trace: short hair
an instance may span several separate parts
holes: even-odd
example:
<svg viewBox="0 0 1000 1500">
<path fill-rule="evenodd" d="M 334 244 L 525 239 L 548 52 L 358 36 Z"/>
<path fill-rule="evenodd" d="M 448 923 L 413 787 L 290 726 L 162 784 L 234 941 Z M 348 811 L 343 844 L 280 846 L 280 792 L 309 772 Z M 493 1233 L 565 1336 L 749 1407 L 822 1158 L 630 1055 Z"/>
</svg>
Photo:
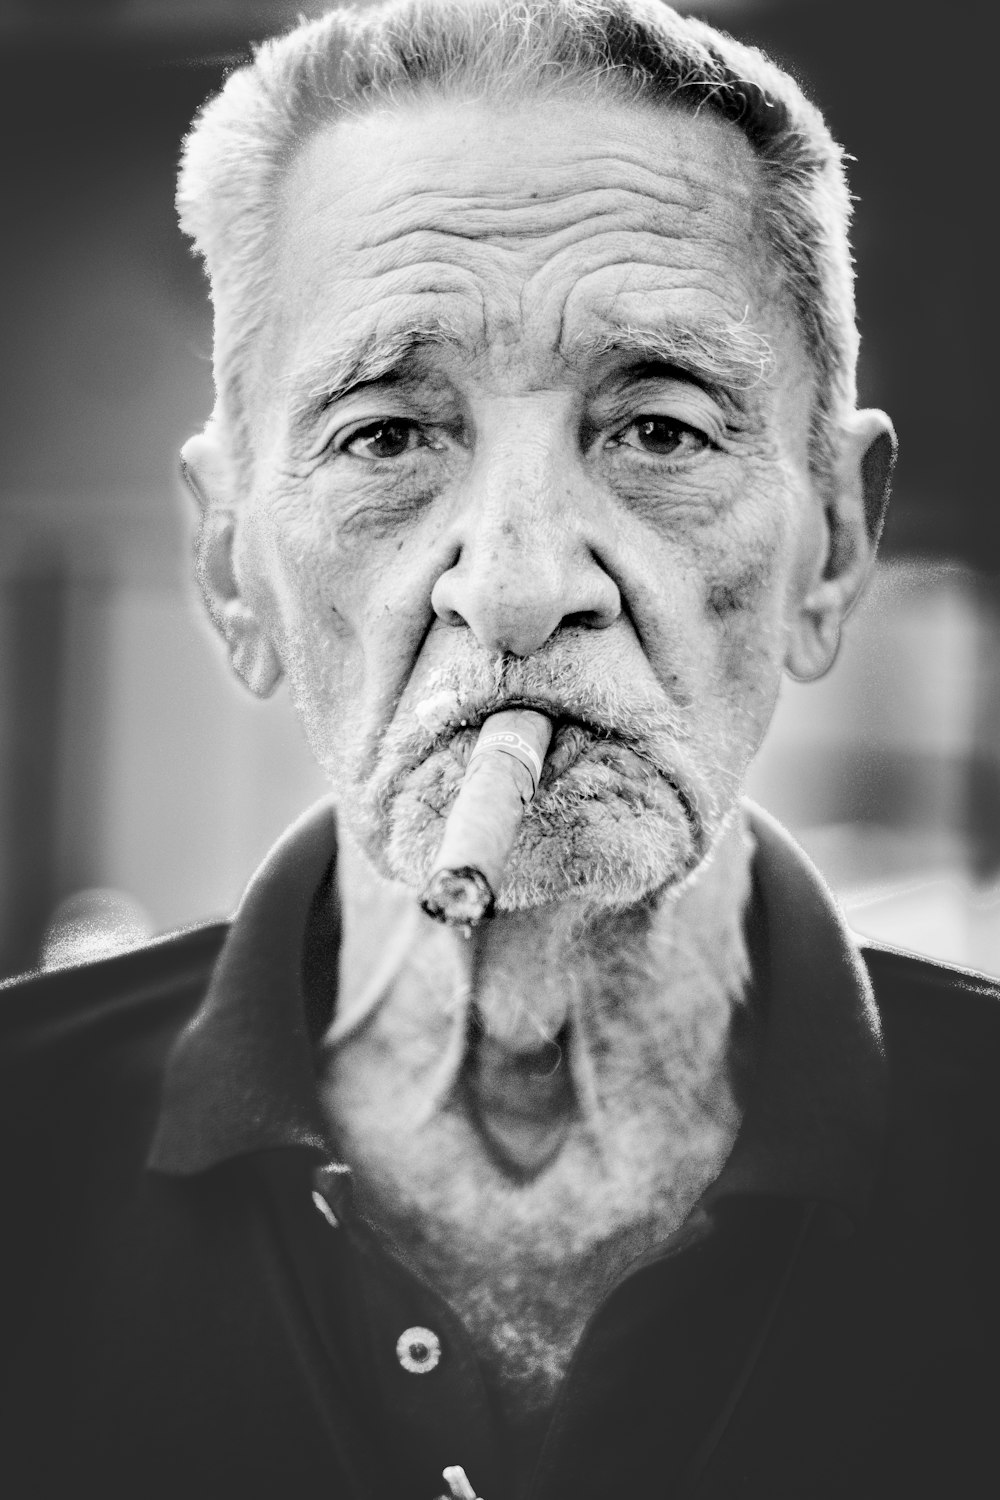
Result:
<svg viewBox="0 0 1000 1500">
<path fill-rule="evenodd" d="M 800 325 L 817 380 L 810 432 L 810 464 L 821 481 L 831 473 L 837 416 L 854 405 L 858 343 L 849 234 L 851 206 L 842 153 L 821 115 L 794 80 L 761 52 L 656 0 L 391 0 L 383 5 L 338 8 L 258 47 L 251 62 L 230 74 L 220 93 L 202 109 L 185 141 L 178 191 L 180 223 L 205 261 L 215 312 L 214 366 L 218 414 L 226 420 L 239 462 L 251 462 L 248 374 L 253 346 L 266 323 L 270 299 L 271 245 L 277 225 L 282 177 L 307 139 L 344 115 L 432 95 L 505 101 L 581 90 L 718 116 L 741 129 L 760 165 L 760 222 Z"/>
</svg>

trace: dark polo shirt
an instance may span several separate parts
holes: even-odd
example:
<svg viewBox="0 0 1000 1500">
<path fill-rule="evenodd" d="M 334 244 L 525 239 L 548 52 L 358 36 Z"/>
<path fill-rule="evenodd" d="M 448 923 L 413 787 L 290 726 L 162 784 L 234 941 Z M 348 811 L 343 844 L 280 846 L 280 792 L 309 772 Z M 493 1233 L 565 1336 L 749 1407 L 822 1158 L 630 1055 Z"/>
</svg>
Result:
<svg viewBox="0 0 1000 1500">
<path fill-rule="evenodd" d="M 3 995 L 2 1111 L 4 1234 L 0 1495 L 59 1496 L 434 1500 L 445 1464 L 462 1464 L 484 1500 L 512 1500 L 505 1441 L 464 1329 L 449 1306 L 352 1208 L 348 1165 L 339 1161 L 317 1099 L 317 1042 L 332 1016 L 338 935 L 333 812 L 323 805 L 289 832 L 252 883 L 233 923 L 195 929 L 111 960 L 23 979 Z M 749 933 L 762 1035 L 741 1131 L 726 1166 L 679 1231 L 630 1266 L 590 1319 L 559 1394 L 530 1488 L 531 1500 L 759 1496 L 761 1500 L 996 1493 L 1000 1483 L 993 1433 L 1000 1404 L 997 1192 L 1000 993 L 989 980 L 878 949 L 858 950 L 815 870 L 771 819 L 750 809 L 757 845 Z"/>
</svg>

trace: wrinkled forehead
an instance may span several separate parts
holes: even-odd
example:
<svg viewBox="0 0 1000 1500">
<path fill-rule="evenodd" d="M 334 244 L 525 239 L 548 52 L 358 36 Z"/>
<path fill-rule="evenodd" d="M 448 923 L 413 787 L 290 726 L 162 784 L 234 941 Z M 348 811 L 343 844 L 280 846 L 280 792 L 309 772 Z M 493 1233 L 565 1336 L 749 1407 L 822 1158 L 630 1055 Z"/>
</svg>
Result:
<svg viewBox="0 0 1000 1500">
<path fill-rule="evenodd" d="M 525 100 L 517 110 L 471 101 L 423 101 L 344 120 L 324 128 L 305 144 L 286 174 L 274 254 L 274 289 L 266 363 L 270 373 L 306 368 L 343 344 L 390 339 L 412 327 L 439 328 L 481 363 L 517 362 L 521 378 L 547 379 L 579 351 L 596 347 L 605 331 L 665 320 L 674 325 L 740 327 L 768 341 L 781 288 L 761 227 L 759 165 L 739 129 L 715 117 L 617 100 L 567 98 Z"/>
</svg>

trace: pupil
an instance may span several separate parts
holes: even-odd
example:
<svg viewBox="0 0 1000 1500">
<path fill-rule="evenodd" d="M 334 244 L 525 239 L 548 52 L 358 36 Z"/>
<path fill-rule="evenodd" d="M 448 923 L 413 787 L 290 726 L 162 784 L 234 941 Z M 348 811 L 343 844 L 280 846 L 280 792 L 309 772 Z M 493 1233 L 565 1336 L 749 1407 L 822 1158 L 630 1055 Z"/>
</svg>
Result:
<svg viewBox="0 0 1000 1500">
<path fill-rule="evenodd" d="M 411 1344 L 410 1349 L 411 1358 L 416 1362 L 423 1362 L 428 1356 L 428 1351 L 427 1346 L 422 1343 L 416 1342 Z"/>
<path fill-rule="evenodd" d="M 408 428 L 402 423 L 394 422 L 383 424 L 376 428 L 369 439 L 369 448 L 375 457 L 395 457 L 405 451 L 408 441 Z"/>
<path fill-rule="evenodd" d="M 676 430 L 673 425 L 663 420 L 650 420 L 641 424 L 640 431 L 646 446 L 658 452 L 664 452 L 677 447 L 678 437 Z"/>
</svg>

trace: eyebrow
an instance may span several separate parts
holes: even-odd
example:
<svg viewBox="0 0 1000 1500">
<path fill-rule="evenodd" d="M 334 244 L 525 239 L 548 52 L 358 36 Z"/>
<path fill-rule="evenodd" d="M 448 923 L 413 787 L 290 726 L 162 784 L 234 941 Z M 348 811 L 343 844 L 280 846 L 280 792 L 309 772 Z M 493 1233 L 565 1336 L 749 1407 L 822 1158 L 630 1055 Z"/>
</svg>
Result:
<svg viewBox="0 0 1000 1500">
<path fill-rule="evenodd" d="M 468 343 L 447 320 L 437 317 L 422 323 L 380 333 L 376 330 L 361 336 L 339 351 L 325 355 L 295 370 L 287 380 L 290 416 L 294 427 L 305 428 L 327 408 L 344 399 L 357 389 L 399 377 L 405 365 L 424 349 L 433 346 L 468 347 Z"/>
<path fill-rule="evenodd" d="M 652 325 L 640 326 L 630 323 L 614 323 L 597 334 L 581 333 L 566 344 L 562 353 L 569 362 L 586 361 L 609 355 L 625 355 L 634 364 L 675 368 L 716 394 L 746 389 L 768 382 L 775 365 L 775 356 L 769 341 L 749 325 L 746 315 L 736 323 L 658 321 Z"/>
<path fill-rule="evenodd" d="M 606 325 L 599 334 L 581 333 L 562 345 L 560 353 L 569 364 L 611 355 L 626 355 L 632 363 L 679 370 L 716 395 L 746 389 L 767 381 L 774 364 L 774 354 L 766 338 L 749 327 L 745 318 L 736 323 L 658 321 L 646 327 L 623 322 Z M 358 389 L 401 377 L 407 363 L 427 347 L 449 347 L 471 353 L 469 342 L 447 319 L 437 316 L 418 324 L 362 335 L 340 351 L 324 355 L 295 370 L 288 378 L 289 414 L 294 431 L 305 432 L 326 410 Z"/>
</svg>

